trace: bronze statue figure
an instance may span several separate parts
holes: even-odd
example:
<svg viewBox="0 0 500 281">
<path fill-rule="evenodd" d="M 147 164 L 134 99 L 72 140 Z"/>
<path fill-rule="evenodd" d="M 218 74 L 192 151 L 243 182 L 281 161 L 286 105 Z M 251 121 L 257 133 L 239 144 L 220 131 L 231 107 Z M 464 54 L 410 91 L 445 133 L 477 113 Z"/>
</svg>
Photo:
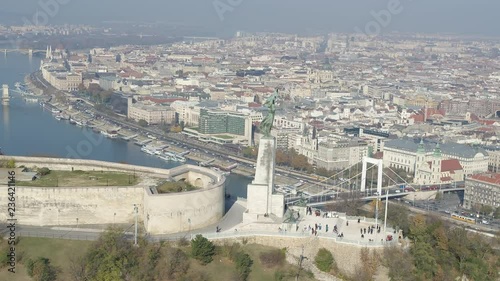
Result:
<svg viewBox="0 0 500 281">
<path fill-rule="evenodd" d="M 266 117 L 264 118 L 259 127 L 259 128 L 262 134 L 263 132 L 264 137 L 270 137 L 270 133 L 273 126 L 274 119 L 275 115 L 275 108 L 276 100 L 278 97 L 278 90 L 276 89 L 275 93 L 268 98 L 264 104 L 269 110 L 269 111 Z"/>
</svg>

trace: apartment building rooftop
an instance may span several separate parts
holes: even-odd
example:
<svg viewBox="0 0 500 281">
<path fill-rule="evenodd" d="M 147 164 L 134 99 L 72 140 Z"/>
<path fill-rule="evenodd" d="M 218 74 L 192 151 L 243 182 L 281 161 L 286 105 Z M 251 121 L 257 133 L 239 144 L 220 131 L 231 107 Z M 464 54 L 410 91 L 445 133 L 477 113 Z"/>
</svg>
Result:
<svg viewBox="0 0 500 281">
<path fill-rule="evenodd" d="M 486 156 L 488 155 L 488 152 L 482 148 L 478 147 L 474 147 L 467 145 L 455 143 L 444 143 L 439 145 L 443 154 L 451 155 L 459 157 L 468 158 L 472 158 L 479 153 L 481 153 Z M 416 152 L 419 146 L 420 140 L 416 139 L 404 138 L 395 139 L 385 142 L 384 147 L 398 149 L 410 152 Z M 424 146 L 426 153 L 433 152 L 437 144 L 433 142 L 424 141 Z"/>
<path fill-rule="evenodd" d="M 500 186 L 500 173 L 488 173 L 484 174 L 478 174 L 470 176 L 470 180 L 471 179 L 488 183 Z"/>
</svg>

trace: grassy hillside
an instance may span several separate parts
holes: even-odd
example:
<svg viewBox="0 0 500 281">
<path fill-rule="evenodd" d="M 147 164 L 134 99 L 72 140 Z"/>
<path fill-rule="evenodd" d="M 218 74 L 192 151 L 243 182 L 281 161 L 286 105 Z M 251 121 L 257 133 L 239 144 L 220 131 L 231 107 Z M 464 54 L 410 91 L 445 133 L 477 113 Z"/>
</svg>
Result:
<svg viewBox="0 0 500 281">
<path fill-rule="evenodd" d="M 125 255 L 128 262 L 132 261 L 128 267 L 132 276 L 141 270 L 153 271 L 158 274 L 158 278 L 153 280 L 198 280 L 202 281 L 237 280 L 238 272 L 234 262 L 231 257 L 234 248 L 239 252 L 243 252 L 249 255 L 253 262 L 247 281 L 271 281 L 278 280 L 282 281 L 295 280 L 295 275 L 298 267 L 286 263 L 284 259 L 274 264 L 266 264 L 261 261 L 261 254 L 280 250 L 260 245 L 250 244 L 245 245 L 234 244 L 216 247 L 212 262 L 205 265 L 192 256 L 192 246 L 186 241 L 181 244 L 174 242 L 158 244 L 152 244 L 142 240 L 139 248 L 133 247 L 129 241 L 122 241 L 116 236 L 103 237 L 97 242 L 25 237 L 20 239 L 16 248 L 16 257 L 21 260 L 16 263 L 16 274 L 9 273 L 6 266 L 0 270 L 0 280 L 23 281 L 28 281 L 32 280 L 27 273 L 25 264 L 29 258 L 34 259 L 41 257 L 49 258 L 50 262 L 57 270 L 57 280 L 71 281 L 71 267 L 83 260 L 88 267 L 94 259 L 98 264 L 102 264 L 103 254 L 118 260 Z M 175 271 L 179 268 L 187 268 L 186 272 L 174 272 L 172 279 L 161 279 L 160 275 L 167 274 L 170 267 Z M 302 271 L 300 280 L 309 281 L 315 280 L 310 273 Z M 174 251 L 179 251 L 178 255 L 186 257 L 185 262 L 171 259 Z M 159 249 L 155 266 L 148 260 L 156 249 Z M 5 240 L 1 242 L 1 254 L 7 253 L 7 244 Z M 132 280 L 140 280 L 145 277 L 132 277 Z M 150 268 L 146 268 L 140 264 L 149 264 Z M 276 279 L 276 275 L 280 275 L 283 279 Z M 122 279 L 107 279 L 111 280 L 124 280 Z"/>
</svg>

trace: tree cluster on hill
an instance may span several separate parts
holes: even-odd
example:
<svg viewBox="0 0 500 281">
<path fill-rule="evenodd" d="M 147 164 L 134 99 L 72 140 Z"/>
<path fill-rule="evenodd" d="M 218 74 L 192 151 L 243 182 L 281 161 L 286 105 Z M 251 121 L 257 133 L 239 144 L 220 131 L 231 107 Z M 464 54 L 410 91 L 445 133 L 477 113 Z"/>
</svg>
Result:
<svg viewBox="0 0 500 281">
<path fill-rule="evenodd" d="M 34 281 L 55 281 L 57 278 L 57 274 L 59 270 L 53 266 L 48 258 L 40 257 L 34 260 L 28 259 L 25 264 L 28 275 L 33 278 Z"/>
<path fill-rule="evenodd" d="M 321 248 L 317 253 L 314 260 L 314 263 L 318 269 L 324 272 L 328 272 L 328 273 L 335 269 L 336 269 L 336 265 L 335 261 L 331 252 L 324 248 Z"/>
<path fill-rule="evenodd" d="M 250 256 L 241 249 L 241 245 L 237 243 L 230 244 L 223 245 L 220 249 L 220 254 L 225 257 L 231 260 L 235 264 L 236 274 L 235 279 L 241 281 L 246 281 L 251 271 L 252 266 L 254 262 L 253 261 Z"/>
<path fill-rule="evenodd" d="M 58 276 L 61 271 L 59 267 L 54 266 L 48 258 L 40 256 L 33 258 L 26 255 L 24 251 L 12 252 L 12 247 L 18 248 L 18 246 L 21 240 L 19 236 L 13 241 L 0 239 L 0 269 L 9 268 L 5 270 L 11 271 L 11 273 L 16 273 L 18 272 L 15 266 L 16 262 L 25 266 L 27 275 L 35 281 L 54 281 L 58 279 Z M 16 257 L 13 263 L 12 257 Z M 8 243 L 13 242 L 15 243 Z"/>
<path fill-rule="evenodd" d="M 251 268 L 253 264 L 253 261 L 250 256 L 246 253 L 242 251 L 241 251 L 236 254 L 236 256 L 233 261 L 235 263 L 236 269 L 240 281 L 246 281 L 251 271 Z"/>
<path fill-rule="evenodd" d="M 207 265 L 213 261 L 215 255 L 227 256 L 234 265 L 234 280 L 246 281 L 252 269 L 253 259 L 236 243 L 230 246 L 217 247 L 210 241 L 201 235 L 197 235 L 190 243 L 184 238 L 177 247 L 169 243 L 160 243 L 156 244 L 150 243 L 143 239 L 139 239 L 139 247 L 134 247 L 132 243 L 127 240 L 121 229 L 111 229 L 103 234 L 81 259 L 71 260 L 70 273 L 73 281 L 95 280 L 99 281 L 116 280 L 139 281 L 145 280 L 152 281 L 210 281 L 208 274 L 195 268 Z M 192 266 L 194 261 L 198 266 Z"/>
<path fill-rule="evenodd" d="M 389 277 L 393 280 L 457 280 L 456 278 L 466 277 L 470 280 L 498 280 L 500 264 L 499 238 L 491 239 L 476 233 L 471 233 L 463 227 L 449 225 L 438 218 L 421 215 L 416 215 L 409 220 L 409 230 L 408 237 L 412 243 L 408 251 L 400 248 L 388 248 L 384 250 L 385 264 L 389 269 Z"/>
<path fill-rule="evenodd" d="M 402 238 L 407 237 L 410 247 L 393 246 L 384 248 L 383 254 L 380 258 L 376 252 L 371 253 L 366 249 L 362 249 L 360 258 L 361 265 L 353 276 L 350 276 L 349 280 L 363 281 L 373 280 L 380 262 L 389 269 L 389 280 L 412 281 L 426 281 L 437 280 L 452 281 L 464 277 L 468 280 L 499 280 L 500 272 L 500 232 L 493 238 L 470 232 L 462 226 L 458 226 L 442 220 L 438 217 L 421 215 L 411 215 L 407 207 L 390 203 L 387 216 L 388 224 L 394 228 L 402 231 Z M 341 200 L 337 205 L 328 206 L 327 210 L 345 211 L 358 215 L 355 211 L 359 211 L 360 207 L 355 198 Z M 315 265 L 321 270 L 330 272 L 329 266 L 331 260 L 326 252 L 322 251 L 315 259 Z M 378 217 L 383 219 L 385 204 L 381 204 Z"/>
<path fill-rule="evenodd" d="M 73 281 L 96 280 L 127 280 L 134 281 L 149 280 L 153 281 L 158 280 L 195 280 L 206 281 L 208 279 L 204 273 L 197 271 L 190 270 L 190 258 L 185 252 L 168 244 L 152 244 L 143 239 L 139 239 L 139 247 L 134 247 L 132 243 L 128 241 L 122 231 L 117 229 L 112 229 L 102 235 L 92 248 L 80 259 L 72 260 L 70 269 L 70 273 Z"/>
<path fill-rule="evenodd" d="M 362 248 L 360 252 L 360 264 L 359 268 L 355 271 L 354 275 L 349 278 L 353 281 L 370 281 L 374 280 L 374 277 L 377 271 L 380 264 L 380 257 L 378 253 L 374 249 L 370 250 L 369 248 Z"/>
<path fill-rule="evenodd" d="M 215 254 L 215 245 L 206 238 L 201 235 L 197 235 L 191 242 L 192 256 L 203 264 L 207 264 L 213 261 L 213 257 Z"/>
</svg>

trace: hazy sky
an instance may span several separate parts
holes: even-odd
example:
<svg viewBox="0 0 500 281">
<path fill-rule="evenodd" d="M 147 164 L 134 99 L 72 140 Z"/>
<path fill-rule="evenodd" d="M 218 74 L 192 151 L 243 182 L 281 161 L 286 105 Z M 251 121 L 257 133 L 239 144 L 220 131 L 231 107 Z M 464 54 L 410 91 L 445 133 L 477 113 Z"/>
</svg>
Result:
<svg viewBox="0 0 500 281">
<path fill-rule="evenodd" d="M 60 2 L 59 11 L 50 17 L 49 23 L 100 23 L 104 21 L 152 21 L 171 22 L 202 26 L 221 34 L 236 30 L 302 32 L 312 30 L 346 32 L 354 32 L 357 28 L 364 31 L 367 24 L 375 18 L 370 14 L 387 8 L 388 4 L 395 1 L 399 3 L 400 13 L 392 15 L 388 25 L 384 26 L 380 25 L 382 31 L 441 32 L 488 34 L 500 35 L 500 18 L 498 14 L 500 10 L 500 1 L 496 0 L 139 0 L 2 0 L 3 6 L 0 15 L 0 23 L 7 13 L 10 20 L 25 17 L 31 19 L 37 10 L 44 11 L 41 3 Z M 213 3 L 218 3 L 221 11 L 218 15 Z"/>
</svg>

